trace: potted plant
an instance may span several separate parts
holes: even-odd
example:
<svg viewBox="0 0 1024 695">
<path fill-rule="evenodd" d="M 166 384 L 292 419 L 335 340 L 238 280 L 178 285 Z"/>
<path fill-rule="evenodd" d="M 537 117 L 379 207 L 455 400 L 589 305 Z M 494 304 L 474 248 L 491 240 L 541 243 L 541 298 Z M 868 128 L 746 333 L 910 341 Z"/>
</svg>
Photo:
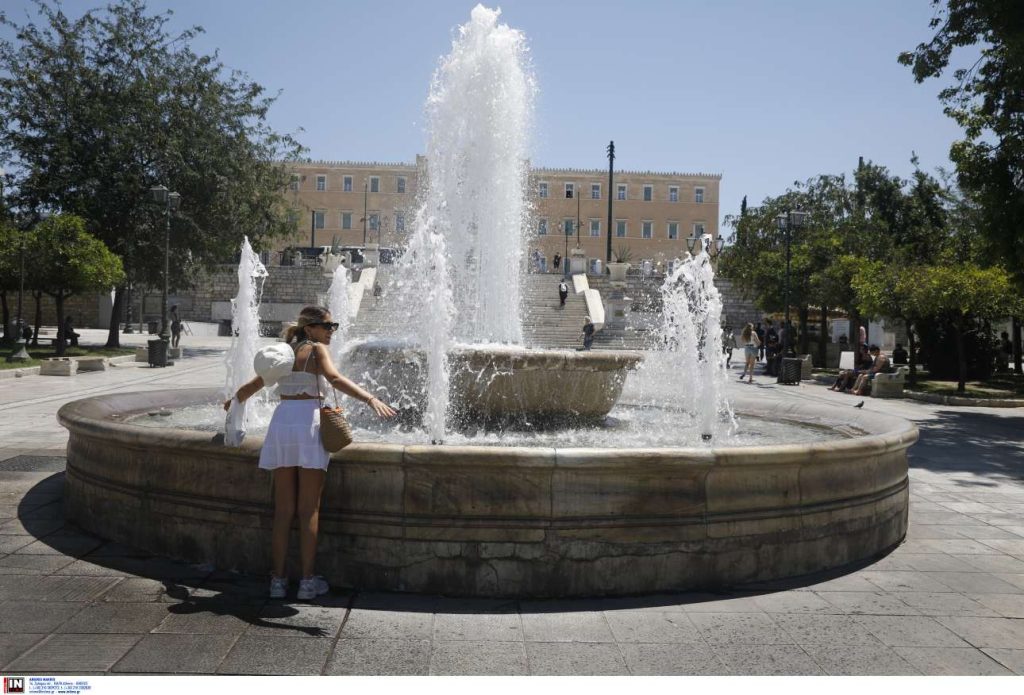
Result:
<svg viewBox="0 0 1024 695">
<path fill-rule="evenodd" d="M 631 251 L 628 246 L 621 246 L 613 251 L 613 261 L 607 264 L 610 280 L 615 281 L 624 282 L 626 278 L 626 274 L 630 266 L 629 262 L 632 257 Z"/>
</svg>

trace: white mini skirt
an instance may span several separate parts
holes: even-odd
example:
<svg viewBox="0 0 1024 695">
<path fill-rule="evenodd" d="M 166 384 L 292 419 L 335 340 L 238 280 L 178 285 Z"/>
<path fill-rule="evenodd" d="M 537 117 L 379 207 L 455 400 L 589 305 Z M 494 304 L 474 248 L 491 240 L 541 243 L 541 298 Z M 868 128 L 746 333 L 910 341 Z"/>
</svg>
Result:
<svg viewBox="0 0 1024 695">
<path fill-rule="evenodd" d="M 325 450 L 320 440 L 320 421 L 319 402 L 313 398 L 302 400 L 282 400 L 274 411 L 260 454 L 259 469 L 270 470 L 285 467 L 296 467 L 327 470 L 331 454 Z"/>
</svg>

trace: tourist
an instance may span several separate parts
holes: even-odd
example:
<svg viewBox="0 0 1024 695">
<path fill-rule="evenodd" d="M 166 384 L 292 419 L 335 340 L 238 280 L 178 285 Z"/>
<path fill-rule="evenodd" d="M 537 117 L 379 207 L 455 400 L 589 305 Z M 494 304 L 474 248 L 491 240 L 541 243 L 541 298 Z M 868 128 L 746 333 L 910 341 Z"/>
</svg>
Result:
<svg viewBox="0 0 1024 695">
<path fill-rule="evenodd" d="M 857 348 L 859 352 L 861 350 L 867 346 L 867 332 L 865 327 L 862 323 L 858 327 L 858 344 Z"/>
<path fill-rule="evenodd" d="M 741 341 L 744 345 L 745 363 L 744 370 L 740 377 L 740 381 L 743 381 L 744 377 L 748 377 L 748 383 L 753 383 L 752 377 L 755 363 L 758 357 L 758 352 L 761 345 L 760 339 L 752 323 L 747 323 L 741 334 Z"/>
<path fill-rule="evenodd" d="M 557 252 L 556 252 L 553 258 L 553 267 L 555 271 L 559 270 L 562 258 Z"/>
<path fill-rule="evenodd" d="M 74 323 L 72 315 L 67 315 L 64 321 L 63 340 L 71 345 L 71 347 L 77 347 L 80 334 L 74 331 Z"/>
<path fill-rule="evenodd" d="M 170 327 L 171 333 L 171 348 L 179 348 L 182 327 L 182 323 L 178 311 L 177 305 L 172 306 L 170 311 L 171 317 L 171 323 Z"/>
<path fill-rule="evenodd" d="M 997 372 L 1007 372 L 1011 371 L 1010 366 L 1010 362 L 1013 352 L 1013 347 L 1008 332 L 1002 330 L 999 343 L 998 355 Z"/>
<path fill-rule="evenodd" d="M 583 344 L 582 350 L 588 351 L 590 350 L 594 339 L 595 327 L 590 318 L 588 317 L 585 322 L 582 330 Z"/>
<path fill-rule="evenodd" d="M 558 292 L 560 301 L 560 307 L 564 308 L 565 304 L 567 298 L 569 293 L 568 286 L 564 279 L 559 282 L 558 288 Z"/>
<path fill-rule="evenodd" d="M 281 400 L 273 415 L 260 453 L 259 469 L 273 471 L 274 513 L 271 548 L 272 568 L 270 598 L 284 598 L 287 592 L 286 560 L 292 519 L 298 515 L 301 573 L 297 598 L 306 601 L 329 591 L 326 581 L 314 573 L 320 501 L 330 456 L 321 443 L 319 429 L 319 397 L 321 387 L 332 387 L 369 405 L 380 418 L 389 418 L 396 414 L 395 410 L 338 372 L 327 349 L 337 325 L 324 307 L 306 306 L 300 313 L 296 324 L 287 328 L 282 336 L 292 351 L 291 355 L 262 366 L 257 376 L 239 388 L 234 397 L 241 404 L 265 386 L 269 387 L 279 380 L 278 388 Z M 226 411 L 232 406 L 230 400 L 223 404 Z"/>
<path fill-rule="evenodd" d="M 846 392 L 851 386 L 856 378 L 861 372 L 871 368 L 875 360 L 870 353 L 868 346 L 864 346 L 861 350 L 859 357 L 856 362 L 853 369 L 845 370 L 841 370 L 836 380 L 829 390 L 835 391 Z"/>
<path fill-rule="evenodd" d="M 757 322 L 756 326 L 754 330 L 758 339 L 758 350 L 759 352 L 758 359 L 763 359 L 765 354 L 765 331 L 762 326 L 761 322 Z"/>
<path fill-rule="evenodd" d="M 723 352 L 726 357 L 726 366 L 728 370 L 731 366 L 731 361 L 734 349 L 736 348 L 736 340 L 733 332 L 731 326 L 727 326 L 724 328 L 723 341 Z"/>
<path fill-rule="evenodd" d="M 896 343 L 895 348 L 892 353 L 892 360 L 893 364 L 900 365 L 908 363 L 909 353 L 904 348 L 901 343 Z"/>
<path fill-rule="evenodd" d="M 871 367 L 867 370 L 860 373 L 855 383 L 852 391 L 854 395 L 867 395 L 870 391 L 872 378 L 875 374 L 887 372 L 889 368 L 889 358 L 883 354 L 878 345 L 870 345 L 869 352 L 873 359 Z"/>
</svg>

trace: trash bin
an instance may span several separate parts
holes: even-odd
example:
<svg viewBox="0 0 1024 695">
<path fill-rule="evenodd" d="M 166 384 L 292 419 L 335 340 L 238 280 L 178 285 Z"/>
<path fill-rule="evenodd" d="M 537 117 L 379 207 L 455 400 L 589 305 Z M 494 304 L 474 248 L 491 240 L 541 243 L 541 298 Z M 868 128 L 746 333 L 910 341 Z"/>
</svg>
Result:
<svg viewBox="0 0 1024 695">
<path fill-rule="evenodd" d="M 168 366 L 167 355 L 168 342 L 160 339 L 148 340 L 148 362 L 151 367 L 164 367 Z"/>
<path fill-rule="evenodd" d="M 159 329 L 159 322 L 155 321 L 150 321 L 147 323 L 148 327 L 148 333 L 152 335 L 153 334 L 157 334 Z"/>
<path fill-rule="evenodd" d="M 782 363 L 778 378 L 778 383 L 787 384 L 799 384 L 801 379 L 802 362 L 799 358 L 791 357 L 784 357 L 781 361 Z"/>
<path fill-rule="evenodd" d="M 219 324 L 218 329 L 218 336 L 224 337 L 225 336 L 232 336 L 232 319 L 222 319 Z"/>
</svg>

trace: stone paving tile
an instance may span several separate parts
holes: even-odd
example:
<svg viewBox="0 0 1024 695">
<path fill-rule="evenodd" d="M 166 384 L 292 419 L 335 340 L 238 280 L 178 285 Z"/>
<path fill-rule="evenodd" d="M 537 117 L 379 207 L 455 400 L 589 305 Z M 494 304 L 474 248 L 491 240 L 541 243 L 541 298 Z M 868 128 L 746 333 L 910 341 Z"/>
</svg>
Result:
<svg viewBox="0 0 1024 695">
<path fill-rule="evenodd" d="M 1003 581 L 989 573 L 979 572 L 967 572 L 963 573 L 951 572 L 931 572 L 930 576 L 955 591 L 965 593 L 1018 593 L 1018 588 Z"/>
<path fill-rule="evenodd" d="M 715 653 L 724 665 L 725 675 L 750 676 L 766 676 L 785 675 L 790 676 L 813 675 L 823 675 L 823 670 L 805 650 L 796 645 L 746 645 L 742 646 L 719 646 L 714 648 Z"/>
<path fill-rule="evenodd" d="M 0 559 L 0 575 L 44 575 L 56 572 L 76 561 L 72 557 L 49 555 L 32 556 L 14 554 Z"/>
<path fill-rule="evenodd" d="M 844 676 L 872 676 L 917 675 L 921 673 L 893 650 L 884 646 L 853 646 L 807 645 L 803 648 L 808 654 L 822 669 L 827 675 Z"/>
<path fill-rule="evenodd" d="M 836 607 L 845 614 L 860 615 L 920 615 L 919 611 L 903 602 L 895 595 L 879 592 L 876 587 L 876 592 L 851 592 L 843 591 L 815 592 L 821 597 Z"/>
<path fill-rule="evenodd" d="M 914 591 L 919 592 L 944 592 L 953 591 L 949 587 L 935 578 L 936 573 L 931 572 L 927 573 L 915 571 L 891 571 L 885 572 L 865 571 L 860 574 L 883 591 L 888 592 Z"/>
<path fill-rule="evenodd" d="M 64 519 L 63 502 L 59 502 L 43 505 L 27 511 L 19 511 L 17 517 L 26 521 L 48 519 L 53 520 L 60 519 Z"/>
<path fill-rule="evenodd" d="M 993 576 L 1015 587 L 1019 590 L 1024 590 L 1024 573 L 1007 574 L 1005 573 L 994 573 Z"/>
<path fill-rule="evenodd" d="M 854 617 L 845 615 L 803 615 L 791 614 L 772 616 L 776 623 L 791 637 L 791 641 L 798 645 L 813 644 L 850 645 L 879 645 L 879 640 L 872 636 Z"/>
<path fill-rule="evenodd" d="M 689 616 L 706 641 L 713 647 L 720 645 L 779 644 L 794 644 L 793 639 L 775 623 L 771 617 L 763 613 L 694 613 Z"/>
<path fill-rule="evenodd" d="M 1004 594 L 969 594 L 969 597 L 975 600 L 979 603 L 994 611 L 1000 616 L 1010 618 L 1024 619 L 1024 593 Z"/>
<path fill-rule="evenodd" d="M 325 666 L 332 647 L 333 641 L 329 639 L 299 639 L 251 634 L 242 634 L 216 670 L 219 674 L 265 675 L 319 675 Z"/>
<path fill-rule="evenodd" d="M 121 568 L 114 563 L 97 562 L 90 559 L 77 559 L 62 568 L 55 573 L 64 576 L 70 575 L 79 576 L 100 576 L 125 577 L 134 574 L 143 574 L 139 572 L 134 573 Z M 142 569 L 140 564 L 136 569 Z"/>
<path fill-rule="evenodd" d="M 89 605 L 79 612 L 70 620 L 58 628 L 58 632 L 82 634 L 89 633 L 97 634 L 104 633 L 148 633 L 168 616 L 168 605 L 148 603 L 112 603 Z"/>
<path fill-rule="evenodd" d="M 340 639 L 337 644 L 327 664 L 325 675 L 396 676 L 424 676 L 429 674 L 431 646 L 430 640 L 400 639 Z"/>
<path fill-rule="evenodd" d="M 36 541 L 32 536 L 22 535 L 4 535 L 0 537 L 0 553 L 5 554 L 12 553 Z"/>
<path fill-rule="evenodd" d="M 824 592 L 869 592 L 873 593 L 878 591 L 878 587 L 863 577 L 857 574 L 851 574 L 812 584 L 807 587 L 817 593 Z"/>
<path fill-rule="evenodd" d="M 629 670 L 618 646 L 613 643 L 602 643 L 528 642 L 526 646 L 530 675 L 553 676 L 604 676 L 629 675 Z"/>
<path fill-rule="evenodd" d="M 693 594 L 693 600 L 683 604 L 683 610 L 689 613 L 711 613 L 742 612 L 747 613 L 762 611 L 756 601 L 757 597 L 753 595 L 745 596 L 725 596 L 718 594 Z"/>
<path fill-rule="evenodd" d="M 780 613 L 811 613 L 834 614 L 840 612 L 837 608 L 823 599 L 812 591 L 790 591 L 763 595 L 755 597 L 754 601 L 760 610 L 771 614 Z"/>
<path fill-rule="evenodd" d="M 686 613 L 667 611 L 659 614 L 645 611 L 607 611 L 604 615 L 617 642 L 622 643 L 644 642 L 659 643 L 676 643 L 697 644 L 703 642 L 699 632 Z"/>
<path fill-rule="evenodd" d="M 920 647 L 966 647 L 970 646 L 936 619 L 924 616 L 859 616 L 855 619 L 882 643 L 891 647 L 901 646 Z"/>
<path fill-rule="evenodd" d="M 986 654 L 1017 675 L 1024 675 L 1024 650 L 987 648 L 982 650 Z"/>
<path fill-rule="evenodd" d="M 450 613 L 448 614 L 435 614 L 433 624 L 433 639 L 445 641 L 465 640 L 474 641 L 496 641 L 500 642 L 523 641 L 524 635 L 519 613 Z"/>
<path fill-rule="evenodd" d="M 997 613 L 979 602 L 961 594 L 951 593 L 919 592 L 901 592 L 898 599 L 914 608 L 922 614 L 929 616 L 957 616 L 998 617 Z"/>
<path fill-rule="evenodd" d="M 141 639 L 142 635 L 130 634 L 54 634 L 29 651 L 13 661 L 4 668 L 14 671 L 36 671 L 50 673 L 65 672 L 76 673 L 106 671 L 123 656 Z"/>
<path fill-rule="evenodd" d="M 665 644 L 638 643 L 619 645 L 628 668 L 633 675 L 658 676 L 718 675 L 724 675 L 726 668 L 712 649 L 705 644 Z"/>
<path fill-rule="evenodd" d="M 346 609 L 303 604 L 292 605 L 276 603 L 264 606 L 259 613 L 259 622 L 249 626 L 246 634 L 273 637 L 290 637 L 303 638 L 336 637 L 345 618 Z"/>
<path fill-rule="evenodd" d="M 995 550 L 995 551 L 1011 555 L 1019 559 L 1024 559 L 1024 538 L 1019 539 L 987 539 L 983 542 Z"/>
<path fill-rule="evenodd" d="M 64 521 L 60 520 L 34 521 L 26 522 L 20 519 L 14 519 L 5 521 L 0 520 L 0 535 L 24 535 L 31 536 L 37 539 L 46 537 L 50 534 L 58 531 L 65 526 Z"/>
<path fill-rule="evenodd" d="M 118 583 L 121 579 L 113 577 L 70 577 L 59 600 L 69 601 L 98 599 Z"/>
<path fill-rule="evenodd" d="M 925 675 L 962 676 L 997 675 L 1010 676 L 1012 672 L 981 651 L 973 648 L 904 647 L 895 647 L 894 651 L 905 660 Z"/>
<path fill-rule="evenodd" d="M 5 575 L 0 577 L 0 600 L 37 600 L 41 601 L 54 600 L 60 601 L 70 588 L 72 578 L 68 577 L 21 575 Z"/>
<path fill-rule="evenodd" d="M 430 675 L 529 675 L 529 669 L 524 642 L 439 641 L 434 643 L 432 651 L 429 671 Z"/>
<path fill-rule="evenodd" d="M 937 572 L 941 571 L 952 572 L 975 572 L 980 571 L 977 566 L 970 564 L 967 560 L 944 554 L 907 554 L 902 559 L 909 570 L 924 572 Z M 980 555 L 972 557 L 1000 557 L 1002 556 Z"/>
<path fill-rule="evenodd" d="M 6 601 L 0 604 L 0 633 L 41 632 L 51 632 L 70 619 L 87 605 L 81 602 Z"/>
<path fill-rule="evenodd" d="M 21 632 L 17 634 L 4 634 L 0 631 L 0 669 L 4 669 L 4 666 L 26 652 L 32 647 L 46 637 L 46 634 L 27 633 Z M 5 623 L 0 618 L 0 630 Z"/>
<path fill-rule="evenodd" d="M 614 642 L 615 638 L 603 613 L 525 613 L 521 615 L 524 636 L 527 641 L 546 642 Z"/>
<path fill-rule="evenodd" d="M 139 642 L 119 661 L 113 666 L 112 671 L 125 673 L 212 674 L 216 672 L 217 667 L 235 643 L 235 637 L 226 635 L 216 635 L 148 634 Z"/>
<path fill-rule="evenodd" d="M 1005 529 L 985 524 L 977 524 L 975 525 L 954 526 L 940 525 L 926 525 L 912 526 L 908 531 L 908 539 L 918 540 L 933 539 L 971 539 L 975 540 L 1012 538 L 1013 534 Z"/>
<path fill-rule="evenodd" d="M 169 585 L 159 580 L 142 577 L 123 578 L 101 597 L 104 602 L 124 602 L 139 603 L 144 602 L 177 603 L 184 601 L 189 595 L 187 591 L 175 592 L 173 586 L 169 589 Z"/>
<path fill-rule="evenodd" d="M 1024 574 L 1024 561 L 1007 555 L 974 555 L 972 556 L 960 556 L 964 561 L 976 569 L 984 572 L 999 573 Z"/>
<path fill-rule="evenodd" d="M 349 613 L 348 619 L 342 629 L 342 637 L 348 639 L 371 640 L 432 640 L 434 615 L 428 612 L 411 612 L 361 609 L 353 608 Z"/>
<path fill-rule="evenodd" d="M 153 633 L 212 635 L 240 635 L 258 620 L 258 608 L 245 609 L 235 606 L 223 605 L 218 612 L 194 608 L 187 604 L 154 604 L 164 606 L 166 617 L 152 629 Z M 276 630 L 278 636 L 284 636 L 285 630 Z"/>
</svg>

